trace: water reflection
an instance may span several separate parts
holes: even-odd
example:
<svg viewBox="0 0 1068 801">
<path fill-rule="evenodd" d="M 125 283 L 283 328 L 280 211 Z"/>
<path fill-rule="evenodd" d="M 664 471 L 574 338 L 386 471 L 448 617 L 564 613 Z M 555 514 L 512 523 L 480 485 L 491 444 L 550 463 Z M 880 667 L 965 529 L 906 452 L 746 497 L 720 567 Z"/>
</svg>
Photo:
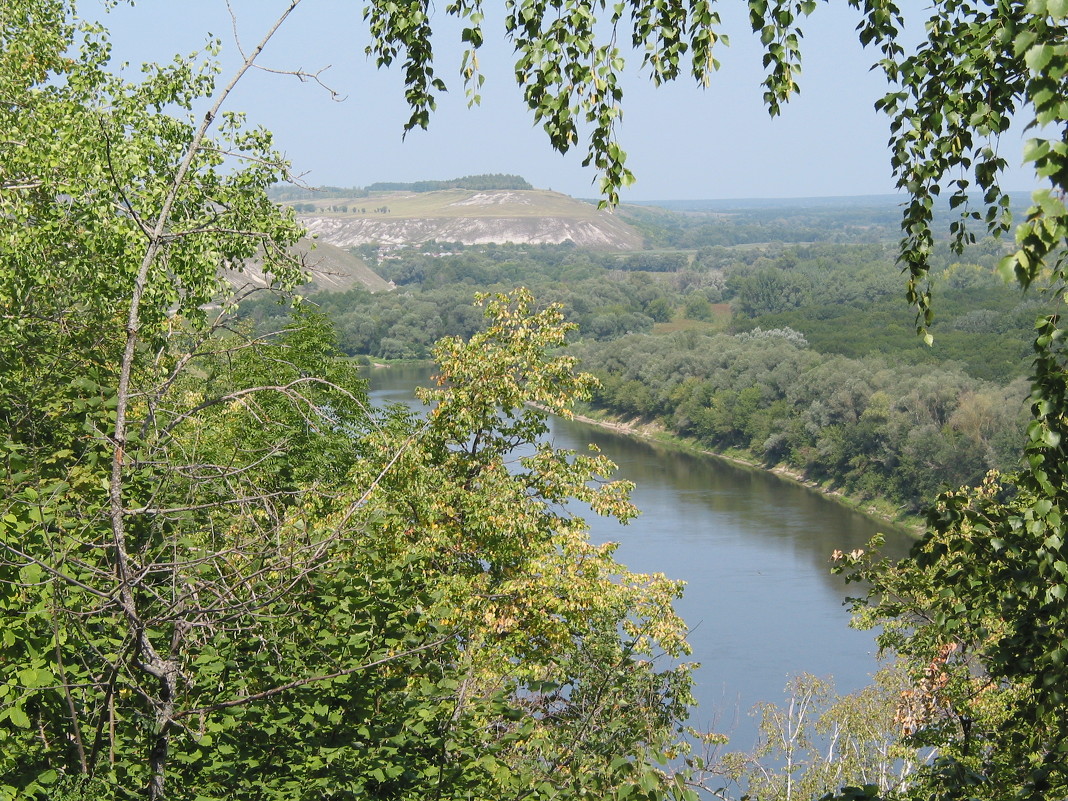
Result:
<svg viewBox="0 0 1068 801">
<path fill-rule="evenodd" d="M 678 608 L 691 627 L 695 659 L 700 662 L 697 722 L 730 729 L 734 746 L 748 748 L 755 735 L 755 723 L 747 713 L 760 700 L 779 700 L 788 675 L 803 671 L 834 678 L 841 691 L 862 687 L 876 666 L 872 634 L 848 629 L 848 611 L 842 606 L 847 586 L 829 571 L 829 555 L 834 549 L 853 550 L 886 527 L 781 477 L 736 467 L 717 459 L 675 450 L 600 429 L 557 420 L 552 424 L 554 441 L 561 447 L 578 447 L 592 441 L 620 466 L 619 475 L 638 484 L 633 497 L 643 516 L 626 528 L 602 519 L 590 519 L 593 538 L 620 541 L 619 560 L 635 570 L 663 573 L 687 581 L 687 591 Z M 886 553 L 897 557 L 908 551 L 909 539 L 900 532 L 888 531 Z"/>
<path fill-rule="evenodd" d="M 620 466 L 618 476 L 636 482 L 633 500 L 643 513 L 627 527 L 576 509 L 588 519 L 594 541 L 619 541 L 618 559 L 636 572 L 661 572 L 688 583 L 679 610 L 692 629 L 693 658 L 702 665 L 696 675 L 699 707 L 693 722 L 732 734 L 732 748 L 751 748 L 756 726 L 748 711 L 760 700 L 780 700 L 788 676 L 803 671 L 834 678 L 840 691 L 860 688 L 877 667 L 872 633 L 849 630 L 845 583 L 829 572 L 829 553 L 863 547 L 878 530 L 886 531 L 890 556 L 902 556 L 910 545 L 907 537 L 783 478 L 578 423 L 552 418 L 550 436 L 556 446 L 582 451 L 592 442 Z M 404 368 L 370 372 L 375 402 L 411 400 L 414 384 L 426 382 L 426 369 Z"/>
</svg>

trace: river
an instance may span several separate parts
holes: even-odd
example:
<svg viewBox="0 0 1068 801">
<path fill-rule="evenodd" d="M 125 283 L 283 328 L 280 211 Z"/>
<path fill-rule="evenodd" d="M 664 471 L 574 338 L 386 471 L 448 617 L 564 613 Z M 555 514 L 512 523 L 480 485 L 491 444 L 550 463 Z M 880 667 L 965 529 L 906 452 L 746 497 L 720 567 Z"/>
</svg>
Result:
<svg viewBox="0 0 1068 801">
<path fill-rule="evenodd" d="M 795 483 L 769 473 L 736 466 L 722 460 L 667 447 L 591 425 L 551 417 L 549 436 L 556 447 L 583 451 L 592 442 L 619 466 L 617 477 L 636 482 L 632 499 L 642 514 L 627 526 L 588 514 L 592 540 L 620 542 L 616 559 L 637 572 L 660 572 L 687 583 L 685 594 L 677 607 L 691 629 L 692 658 L 701 665 L 695 674 L 698 705 L 692 724 L 729 735 L 731 750 L 749 750 L 754 743 L 757 727 L 750 710 L 761 701 L 781 702 L 788 677 L 803 672 L 833 678 L 840 693 L 861 688 L 877 666 L 873 633 L 853 630 L 843 600 L 851 588 L 828 570 L 831 551 L 862 548 L 876 532 L 886 532 L 888 555 L 902 556 L 910 546 L 909 538 Z M 426 379 L 426 368 L 405 367 L 370 371 L 372 401 L 411 403 L 413 387 Z"/>
</svg>

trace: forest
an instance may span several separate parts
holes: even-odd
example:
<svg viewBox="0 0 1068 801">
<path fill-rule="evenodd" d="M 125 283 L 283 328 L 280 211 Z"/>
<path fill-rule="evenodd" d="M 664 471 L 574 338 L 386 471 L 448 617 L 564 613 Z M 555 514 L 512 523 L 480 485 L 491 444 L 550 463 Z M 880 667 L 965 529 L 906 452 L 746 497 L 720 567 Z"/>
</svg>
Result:
<svg viewBox="0 0 1068 801">
<path fill-rule="evenodd" d="M 703 750 L 717 739 L 688 728 L 692 680 L 677 581 L 630 572 L 590 538 L 570 502 L 625 521 L 637 511 L 604 455 L 558 451 L 543 440 L 547 417 L 589 402 L 670 423 L 711 444 L 787 460 L 865 493 L 872 470 L 924 512 L 925 530 L 906 560 L 885 563 L 872 548 L 833 554 L 835 570 L 858 583 L 855 613 L 897 664 L 893 718 L 864 740 L 865 716 L 821 715 L 840 743 L 883 742 L 877 777 L 825 759 L 813 784 L 792 757 L 759 765 L 750 789 L 762 799 L 1054 799 L 1068 795 L 1068 373 L 1060 308 L 1066 276 L 1065 2 L 932 2 L 917 42 L 913 14 L 889 0 L 857 1 L 858 33 L 891 85 L 877 108 L 888 116 L 893 174 L 906 198 L 892 242 L 810 236 L 759 247 L 770 221 L 723 240 L 683 222 L 663 227 L 659 251 L 611 257 L 567 251 L 463 253 L 434 262 L 414 253 L 391 265 L 398 292 L 272 307 L 233 293 L 220 271 L 258 264 L 280 292 L 295 292 L 306 280 L 290 249 L 303 233 L 292 212 L 271 200 L 270 188 L 294 176 L 270 133 L 229 109 L 230 96 L 301 0 L 292 0 L 226 76 L 215 61 L 221 42 L 125 78 L 112 69 L 107 30 L 81 20 L 67 0 L 9 0 L 0 14 L 0 799 L 678 799 L 728 794 L 718 780 L 731 771 Z M 526 1 L 506 4 L 503 34 L 513 47 L 520 94 L 553 148 L 583 148 L 607 206 L 633 178 L 617 135 L 626 57 L 639 60 L 654 83 L 713 80 L 721 21 L 710 3 Z M 424 5 L 370 1 L 364 13 L 368 55 L 381 67 L 401 66 L 409 130 L 427 125 L 444 83 L 435 71 L 432 21 Z M 820 7 L 808 0 L 747 0 L 750 23 L 764 50 L 763 102 L 774 116 L 797 90 L 805 20 Z M 432 356 L 440 382 L 422 393 L 433 414 L 373 409 L 347 353 Z M 1040 185 L 1021 215 L 999 181 L 1008 161 L 998 144 L 1015 119 L 1031 131 L 1021 156 Z M 910 306 L 919 357 L 914 364 L 886 315 L 841 338 L 843 307 L 888 311 L 896 290 Z M 479 2 L 442 7 L 467 48 L 462 76 L 473 95 L 482 82 L 473 56 L 488 32 Z M 468 295 L 482 282 L 482 322 L 442 301 L 443 317 L 417 301 Z M 823 697 L 824 688 L 799 678 L 796 699 Z M 952 212 L 945 230 L 936 220 L 940 197 Z"/>
<path fill-rule="evenodd" d="M 742 246 L 652 250 L 621 254 L 555 246 L 422 247 L 388 254 L 375 268 L 399 288 L 393 293 L 312 293 L 308 299 L 335 323 L 340 348 L 350 355 L 383 359 L 424 359 L 440 336 L 471 336 L 483 323 L 470 301 L 473 292 L 530 288 L 541 303 L 560 303 L 568 321 L 576 325 L 568 349 L 600 382 L 592 406 L 629 420 L 653 422 L 708 449 L 742 456 L 768 466 L 782 465 L 860 500 L 883 499 L 905 514 L 914 514 L 941 489 L 978 484 L 988 470 L 1014 467 L 1026 426 L 1027 362 L 1035 317 L 1053 308 L 1047 298 L 1006 285 L 992 269 L 1004 247 L 991 239 L 956 255 L 944 247 L 932 272 L 939 300 L 932 347 L 916 336 L 912 317 L 901 302 L 900 279 L 890 244 L 794 244 L 789 229 L 785 241 Z M 265 300 L 247 303 L 241 312 L 263 332 L 285 325 L 285 308 Z M 849 228 L 853 211 L 845 207 L 822 210 L 827 235 Z M 719 229 L 750 226 L 745 215 L 736 221 L 717 216 Z M 675 216 L 659 211 L 668 239 Z M 692 214 L 683 223 L 697 228 Z"/>
</svg>

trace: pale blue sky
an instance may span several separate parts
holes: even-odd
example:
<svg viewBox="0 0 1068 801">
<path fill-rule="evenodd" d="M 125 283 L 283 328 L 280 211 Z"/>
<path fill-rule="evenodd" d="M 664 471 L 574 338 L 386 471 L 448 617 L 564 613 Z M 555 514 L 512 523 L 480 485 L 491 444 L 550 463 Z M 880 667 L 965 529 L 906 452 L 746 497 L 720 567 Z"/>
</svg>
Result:
<svg viewBox="0 0 1068 801">
<path fill-rule="evenodd" d="M 886 145 L 888 124 L 872 107 L 887 87 L 879 74 L 868 70 L 878 53 L 861 49 L 854 30 L 858 17 L 842 0 L 818 8 L 805 27 L 802 92 L 778 119 L 770 120 L 761 103 L 761 49 L 750 32 L 741 0 L 726 0 L 719 5 L 732 45 L 719 51 L 722 68 L 707 91 L 687 81 L 655 89 L 637 70 L 639 58 L 629 59 L 621 139 L 638 182 L 623 194 L 624 200 L 779 197 L 882 194 L 894 192 Z M 336 103 L 323 90 L 290 77 L 260 73 L 248 76 L 230 105 L 275 132 L 278 144 L 310 184 L 365 185 L 375 182 L 452 178 L 467 174 L 501 172 L 521 174 L 535 185 L 582 197 L 596 196 L 592 170 L 581 167 L 582 149 L 563 157 L 551 150 L 541 129 L 534 127 L 513 78 L 511 50 L 488 10 L 487 41 L 479 56 L 486 79 L 481 107 L 468 109 L 459 78 L 458 29 L 442 11 L 446 0 L 440 0 L 434 20 L 443 33 L 437 46 L 438 72 L 452 90 L 441 99 L 429 131 L 414 131 L 402 142 L 402 123 L 407 119 L 400 68 L 379 72 L 363 53 L 367 38 L 360 0 L 304 0 L 260 59 L 268 68 L 317 70 L 330 64 L 323 78 L 347 99 Z M 134 7 L 122 5 L 105 16 L 99 0 L 79 0 L 83 16 L 102 19 L 111 30 L 117 57 L 138 64 L 201 48 L 209 32 L 223 38 L 224 60 L 231 64 L 235 46 L 225 0 L 142 0 Z M 284 2 L 273 0 L 233 0 L 242 41 L 247 46 L 258 40 Z M 1015 168 L 1005 184 L 1009 190 L 1030 191 L 1035 183 L 1027 172 Z M 1013 167 L 1020 161 L 1020 138 L 1016 134 L 1002 142 L 1003 151 Z"/>
</svg>

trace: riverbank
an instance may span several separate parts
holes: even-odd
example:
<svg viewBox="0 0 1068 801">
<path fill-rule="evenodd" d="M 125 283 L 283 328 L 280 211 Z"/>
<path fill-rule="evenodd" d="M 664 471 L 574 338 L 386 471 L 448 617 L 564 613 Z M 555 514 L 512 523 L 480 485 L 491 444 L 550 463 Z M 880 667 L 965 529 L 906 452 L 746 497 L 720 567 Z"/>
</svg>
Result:
<svg viewBox="0 0 1068 801">
<path fill-rule="evenodd" d="M 695 442 L 671 433 L 661 425 L 637 419 L 625 419 L 584 406 L 582 413 L 574 413 L 574 420 L 618 433 L 651 441 L 663 445 L 714 458 L 745 469 L 769 472 L 820 494 L 840 505 L 881 523 L 887 523 L 918 539 L 922 535 L 924 528 L 922 519 L 912 515 L 903 516 L 889 503 L 880 499 L 862 498 L 851 496 L 833 487 L 810 480 L 800 472 L 782 464 L 770 466 L 736 452 L 726 453 L 711 450 Z"/>
<path fill-rule="evenodd" d="M 661 425 L 637 419 L 621 418 L 582 404 L 573 417 L 577 421 L 625 435 L 642 439 L 664 446 L 718 459 L 740 468 L 772 474 L 824 496 L 835 503 L 881 524 L 887 524 L 918 540 L 924 529 L 922 520 L 914 516 L 901 516 L 897 508 L 886 501 L 851 496 L 836 488 L 807 479 L 802 473 L 783 465 L 769 466 L 740 452 L 718 452 L 670 432 Z M 377 372 L 387 369 L 407 368 L 430 371 L 434 363 L 423 360 L 376 360 L 365 365 L 365 369 Z"/>
</svg>

